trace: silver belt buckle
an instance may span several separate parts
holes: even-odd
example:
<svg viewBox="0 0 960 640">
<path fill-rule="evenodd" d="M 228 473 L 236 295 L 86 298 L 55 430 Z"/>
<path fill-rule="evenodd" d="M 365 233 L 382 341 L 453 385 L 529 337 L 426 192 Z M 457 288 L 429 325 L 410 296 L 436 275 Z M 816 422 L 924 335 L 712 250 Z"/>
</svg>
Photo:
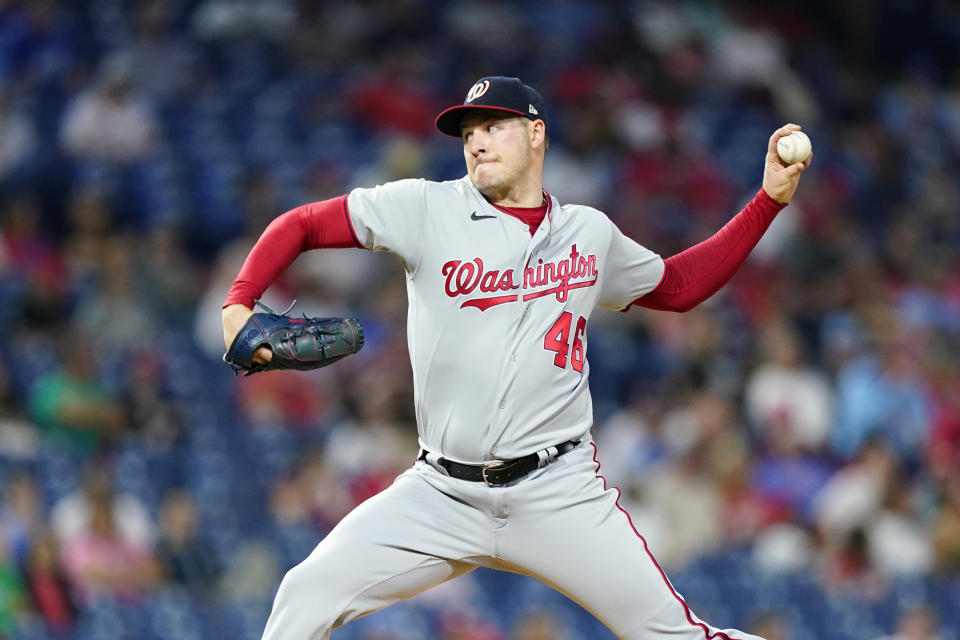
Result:
<svg viewBox="0 0 960 640">
<path fill-rule="evenodd" d="M 484 465 L 481 470 L 481 475 L 484 482 L 489 486 L 499 486 L 493 484 L 488 480 L 487 475 L 487 471 L 491 469 L 496 469 L 505 466 L 505 463 L 501 462 L 498 462 L 490 464 Z"/>
</svg>

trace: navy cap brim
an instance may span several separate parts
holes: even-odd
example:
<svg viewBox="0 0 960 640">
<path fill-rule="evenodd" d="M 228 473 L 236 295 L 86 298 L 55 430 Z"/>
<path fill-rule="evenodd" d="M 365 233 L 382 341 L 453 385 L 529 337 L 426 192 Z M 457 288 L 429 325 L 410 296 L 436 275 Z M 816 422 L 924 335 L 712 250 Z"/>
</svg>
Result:
<svg viewBox="0 0 960 640">
<path fill-rule="evenodd" d="M 486 111 L 495 111 L 512 114 L 529 118 L 528 114 L 519 111 L 496 106 L 472 105 L 458 105 L 449 108 L 441 112 L 437 117 L 435 123 L 436 128 L 444 134 L 456 137 L 461 137 L 461 123 L 463 119 L 469 112 L 481 110 Z"/>
</svg>

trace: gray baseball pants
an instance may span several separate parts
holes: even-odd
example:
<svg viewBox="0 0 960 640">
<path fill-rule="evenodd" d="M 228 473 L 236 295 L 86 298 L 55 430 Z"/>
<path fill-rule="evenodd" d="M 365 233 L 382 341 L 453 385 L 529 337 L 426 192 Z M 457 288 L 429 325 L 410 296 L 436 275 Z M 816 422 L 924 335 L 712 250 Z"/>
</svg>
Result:
<svg viewBox="0 0 960 640">
<path fill-rule="evenodd" d="M 392 486 L 355 508 L 302 562 L 287 573 L 280 586 L 262 639 L 267 640 L 327 640 L 332 630 L 481 566 L 531 575 L 573 599 L 603 622 L 619 638 L 630 640 L 763 640 L 740 631 L 715 629 L 697 618 L 669 582 L 617 501 L 619 493 L 600 476 L 595 447 L 588 440 L 550 464 L 509 485 L 500 487 L 453 479 L 421 460 L 398 477 Z"/>
</svg>

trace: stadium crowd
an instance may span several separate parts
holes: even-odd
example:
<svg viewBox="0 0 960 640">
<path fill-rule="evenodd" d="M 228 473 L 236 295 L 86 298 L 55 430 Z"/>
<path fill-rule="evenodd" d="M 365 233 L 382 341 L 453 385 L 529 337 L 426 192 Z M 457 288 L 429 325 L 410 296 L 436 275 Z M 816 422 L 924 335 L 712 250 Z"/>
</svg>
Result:
<svg viewBox="0 0 960 640">
<path fill-rule="evenodd" d="M 405 329 L 403 271 L 392 257 L 345 249 L 303 255 L 269 292 L 266 303 L 312 314 L 359 315 L 369 332 L 363 352 L 326 370 L 235 378 L 221 362 L 220 304 L 248 249 L 271 218 L 298 204 L 407 176 L 449 180 L 463 175 L 461 149 L 433 130 L 433 117 L 484 74 L 516 75 L 544 92 L 552 119 L 544 185 L 558 199 L 600 207 L 640 243 L 667 257 L 711 234 L 759 188 L 766 138 L 782 122 L 799 122 L 814 141 L 814 164 L 745 267 L 720 294 L 690 313 L 597 313 L 591 320 L 588 345 L 602 471 L 682 593 L 714 624 L 744 627 L 771 640 L 829 638 L 957 639 L 960 620 L 960 11 L 953 3 L 910 0 L 845 3 L 813 0 L 800 7 L 748 1 L 530 0 L 5 0 L 0 3 L 0 550 L 0 639 L 258 638 L 278 580 L 348 511 L 412 463 L 417 447 Z M 530 579 L 479 571 L 335 633 L 335 639 L 594 640 L 610 634 L 573 605 Z"/>
</svg>

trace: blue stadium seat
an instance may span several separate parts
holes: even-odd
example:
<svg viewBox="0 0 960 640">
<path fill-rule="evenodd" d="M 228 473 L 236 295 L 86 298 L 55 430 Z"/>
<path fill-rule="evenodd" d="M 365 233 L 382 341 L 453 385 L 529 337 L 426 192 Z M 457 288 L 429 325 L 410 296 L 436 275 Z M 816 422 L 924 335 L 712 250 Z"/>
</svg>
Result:
<svg viewBox="0 0 960 640">
<path fill-rule="evenodd" d="M 78 488 L 81 484 L 82 471 L 84 463 L 79 456 L 57 445 L 45 444 L 41 446 L 39 457 L 37 461 L 37 476 L 43 488 L 49 504 L 53 504 L 58 500 Z"/>
<path fill-rule="evenodd" d="M 11 640 L 57 640 L 50 633 L 39 619 L 31 618 L 21 622 L 10 636 Z"/>
<path fill-rule="evenodd" d="M 431 632 L 431 623 L 429 617 L 419 608 L 406 602 L 400 602 L 388 608 L 356 621 L 343 630 L 351 633 L 336 636 L 337 640 L 345 640 L 349 637 L 358 638 L 388 638 L 392 640 L 429 640 L 435 636 Z"/>
<path fill-rule="evenodd" d="M 292 566 L 304 560 L 322 539 L 322 535 L 311 527 L 304 525 L 293 527 L 273 527 L 270 537 L 274 546 L 280 550 L 284 566 Z"/>
<path fill-rule="evenodd" d="M 144 630 L 142 624 L 142 616 L 138 615 L 138 611 L 132 607 L 124 608 L 116 604 L 105 602 L 98 602 L 83 609 L 76 625 L 73 640 L 137 640 L 144 637 Z"/>
<path fill-rule="evenodd" d="M 289 467 L 298 454 L 300 445 L 290 430 L 279 427 L 263 427 L 246 431 L 246 453 L 259 462 L 259 471 L 269 478 L 273 478 L 280 471 Z"/>
<path fill-rule="evenodd" d="M 189 594 L 185 591 L 175 587 L 163 589 L 150 599 L 144 608 L 150 635 L 157 640 L 169 638 L 182 638 L 188 640 L 202 640 L 204 636 L 199 613 Z"/>
<path fill-rule="evenodd" d="M 114 473 L 115 480 L 118 491 L 131 494 L 147 504 L 155 505 L 159 500 L 158 492 L 161 488 L 149 470 L 147 456 L 137 441 L 129 441 L 124 443 L 117 458 Z"/>
<path fill-rule="evenodd" d="M 208 620 L 207 629 L 221 629 L 229 631 L 236 635 L 220 636 L 226 640 L 230 638 L 236 638 L 240 640 L 259 640 L 262 634 L 265 623 L 269 615 L 272 602 L 268 601 L 260 601 L 258 602 L 245 602 L 241 604 L 233 604 L 225 603 L 212 608 L 211 616 Z M 222 623 L 229 620 L 227 624 Z"/>
</svg>

